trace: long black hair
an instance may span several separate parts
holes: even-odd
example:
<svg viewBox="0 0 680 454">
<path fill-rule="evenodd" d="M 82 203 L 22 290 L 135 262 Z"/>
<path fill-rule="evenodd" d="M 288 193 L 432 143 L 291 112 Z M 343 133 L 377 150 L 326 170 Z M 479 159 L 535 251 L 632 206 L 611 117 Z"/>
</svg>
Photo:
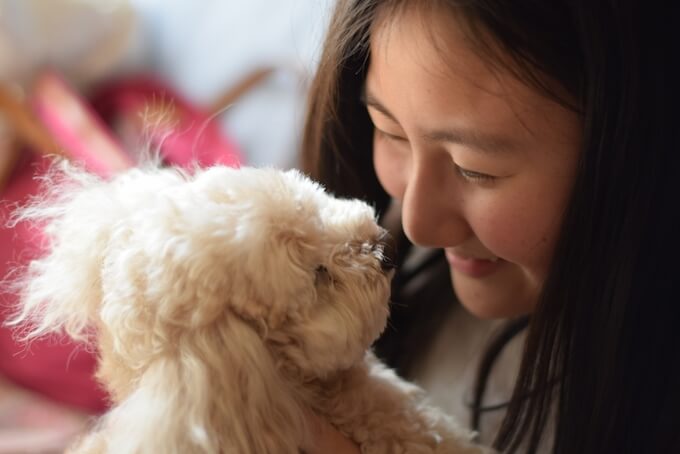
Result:
<svg viewBox="0 0 680 454">
<path fill-rule="evenodd" d="M 359 98 L 370 57 L 367 43 L 376 9 L 411 4 L 448 8 L 466 25 L 470 40 L 488 61 L 515 72 L 525 82 L 578 113 L 582 117 L 583 139 L 579 167 L 549 274 L 528 327 L 526 345 L 515 390 L 495 445 L 500 451 L 537 450 L 547 421 L 554 417 L 554 453 L 653 453 L 680 452 L 680 430 L 676 429 L 680 404 L 680 346 L 679 247 L 678 182 L 680 154 L 674 108 L 679 105 L 677 79 L 670 74 L 679 51 L 674 29 L 679 18 L 675 6 L 661 2 L 634 0 L 340 0 L 337 4 L 311 94 L 303 145 L 304 168 L 338 195 L 368 199 L 384 214 L 390 200 L 378 183 L 372 163 L 372 125 Z M 414 305 L 427 308 L 427 301 L 415 301 Z"/>
</svg>

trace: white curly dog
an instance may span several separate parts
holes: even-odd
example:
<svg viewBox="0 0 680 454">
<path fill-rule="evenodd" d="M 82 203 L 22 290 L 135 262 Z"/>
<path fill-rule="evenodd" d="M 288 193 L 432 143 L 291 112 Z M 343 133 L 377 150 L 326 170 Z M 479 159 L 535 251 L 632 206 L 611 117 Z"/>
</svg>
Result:
<svg viewBox="0 0 680 454">
<path fill-rule="evenodd" d="M 13 323 L 22 326 L 25 339 L 64 330 L 74 338 L 91 342 L 99 351 L 98 378 L 110 393 L 113 407 L 70 450 L 75 453 L 157 454 L 190 453 L 258 454 L 297 454 L 310 429 L 304 414 L 312 409 L 357 443 L 364 453 L 478 453 L 483 451 L 469 443 L 471 434 L 457 427 L 452 420 L 427 404 L 420 389 L 401 380 L 366 351 L 386 325 L 391 275 L 382 244 L 384 232 L 376 223 L 374 209 L 361 201 L 336 199 L 297 171 L 217 167 L 188 173 L 168 168 L 133 169 L 106 181 L 65 164 L 49 179 L 47 199 L 21 210 L 16 221 L 34 221 L 44 228 L 50 244 L 45 256 L 31 263 L 20 284 L 23 304 Z"/>
</svg>

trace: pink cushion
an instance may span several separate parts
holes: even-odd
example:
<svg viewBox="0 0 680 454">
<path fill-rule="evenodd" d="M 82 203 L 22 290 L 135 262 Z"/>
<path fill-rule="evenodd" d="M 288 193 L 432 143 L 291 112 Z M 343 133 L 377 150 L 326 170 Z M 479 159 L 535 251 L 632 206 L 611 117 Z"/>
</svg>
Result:
<svg viewBox="0 0 680 454">
<path fill-rule="evenodd" d="M 116 81 L 101 87 L 91 96 L 92 103 L 97 112 L 109 125 L 116 125 L 123 119 L 138 119 L 145 115 L 149 118 L 150 126 L 140 133 L 149 141 L 151 146 L 159 148 L 166 162 L 185 167 L 196 163 L 202 167 L 217 164 L 238 167 L 242 161 L 242 154 L 238 148 L 220 129 L 218 122 L 206 112 L 191 103 L 159 80 L 148 76 L 137 76 Z M 157 125 L 160 116 L 168 124 L 161 126 Z"/>
<path fill-rule="evenodd" d="M 95 359 L 92 354 L 84 351 L 65 339 L 40 339 L 31 344 L 30 349 L 15 342 L 10 329 L 3 326 L 0 330 L 0 373 L 17 384 L 68 405 L 95 413 L 106 409 L 106 395 L 99 387 L 92 376 L 95 366 Z M 34 232 L 29 232 L 27 226 L 22 224 L 13 229 L 6 228 L 4 221 L 0 227 L 0 275 L 5 276 L 9 269 L 18 264 L 25 264 L 39 253 L 40 238 Z M 12 179 L 2 193 L 2 204 L 0 204 L 0 218 L 6 220 L 14 203 L 25 203 L 28 197 L 38 193 L 38 182 L 32 177 L 45 168 L 45 160 L 27 151 L 24 158 L 14 171 Z M 15 295 L 0 293 L 1 306 L 0 321 L 5 321 L 8 315 L 8 308 L 13 307 L 16 302 Z"/>
</svg>

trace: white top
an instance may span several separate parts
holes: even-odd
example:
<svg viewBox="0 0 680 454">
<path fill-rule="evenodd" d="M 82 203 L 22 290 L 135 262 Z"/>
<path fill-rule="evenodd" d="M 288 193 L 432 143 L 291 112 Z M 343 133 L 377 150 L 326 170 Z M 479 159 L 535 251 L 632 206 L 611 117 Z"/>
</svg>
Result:
<svg viewBox="0 0 680 454">
<path fill-rule="evenodd" d="M 504 324 L 504 320 L 482 320 L 475 317 L 459 305 L 451 310 L 440 331 L 433 341 L 431 348 L 414 367 L 413 381 L 425 389 L 430 396 L 432 403 L 452 415 L 463 425 L 469 427 L 471 420 L 470 406 L 480 358 L 494 334 Z M 493 406 L 507 402 L 512 392 L 519 366 L 525 334 L 521 332 L 506 345 L 494 364 L 487 386 L 482 405 Z M 479 441 L 483 444 L 491 444 L 505 413 L 505 408 L 483 412 L 480 421 Z"/>
</svg>

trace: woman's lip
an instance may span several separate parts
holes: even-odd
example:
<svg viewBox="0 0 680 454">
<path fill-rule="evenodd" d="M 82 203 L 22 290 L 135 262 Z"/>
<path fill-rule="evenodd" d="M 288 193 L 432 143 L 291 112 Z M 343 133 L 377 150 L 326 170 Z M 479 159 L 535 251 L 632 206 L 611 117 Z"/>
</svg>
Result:
<svg viewBox="0 0 680 454">
<path fill-rule="evenodd" d="M 481 278 L 489 275 L 493 273 L 502 265 L 503 261 L 502 259 L 493 260 L 472 258 L 466 258 L 455 255 L 452 251 L 447 250 L 445 251 L 447 260 L 453 269 L 471 277 Z"/>
</svg>

